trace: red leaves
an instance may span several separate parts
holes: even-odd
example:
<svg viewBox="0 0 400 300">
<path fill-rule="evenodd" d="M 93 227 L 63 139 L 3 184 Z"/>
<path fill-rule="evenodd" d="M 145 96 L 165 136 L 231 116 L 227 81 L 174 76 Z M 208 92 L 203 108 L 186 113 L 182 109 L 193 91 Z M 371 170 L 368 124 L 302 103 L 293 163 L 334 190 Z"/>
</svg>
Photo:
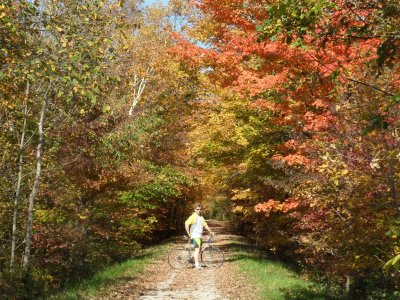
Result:
<svg viewBox="0 0 400 300">
<path fill-rule="evenodd" d="M 309 130 L 317 132 L 325 130 L 329 128 L 334 124 L 335 118 L 330 113 L 316 114 L 312 112 L 307 112 L 304 117 L 307 122 L 305 126 L 303 128 L 304 131 L 309 131 Z"/>
<path fill-rule="evenodd" d="M 268 218 L 270 214 L 273 213 L 279 212 L 286 213 L 295 209 L 300 205 L 300 199 L 290 198 L 282 202 L 271 199 L 266 202 L 258 204 L 254 207 L 254 210 L 259 213 L 263 213 Z"/>
<path fill-rule="evenodd" d="M 297 154 L 290 154 L 285 156 L 278 154 L 273 157 L 273 160 L 279 160 L 281 161 L 288 166 L 305 166 L 309 164 L 310 163 L 310 159 L 309 159 L 303 155 Z"/>
<path fill-rule="evenodd" d="M 280 211 L 281 209 L 280 205 L 281 207 L 280 201 L 276 201 L 276 200 L 271 199 L 266 202 L 257 204 L 254 208 L 256 212 L 262 213 L 267 217 L 269 216 L 271 212 L 273 212 Z"/>
</svg>

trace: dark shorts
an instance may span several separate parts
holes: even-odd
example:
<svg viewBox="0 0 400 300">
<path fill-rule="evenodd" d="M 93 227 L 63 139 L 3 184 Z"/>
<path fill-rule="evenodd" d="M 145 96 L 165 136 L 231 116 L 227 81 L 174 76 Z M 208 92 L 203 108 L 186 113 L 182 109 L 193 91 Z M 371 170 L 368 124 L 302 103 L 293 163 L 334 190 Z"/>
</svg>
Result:
<svg viewBox="0 0 400 300">
<path fill-rule="evenodd" d="M 192 238 L 192 243 L 193 241 L 194 248 L 201 248 L 202 243 L 202 239 L 198 238 Z"/>
</svg>

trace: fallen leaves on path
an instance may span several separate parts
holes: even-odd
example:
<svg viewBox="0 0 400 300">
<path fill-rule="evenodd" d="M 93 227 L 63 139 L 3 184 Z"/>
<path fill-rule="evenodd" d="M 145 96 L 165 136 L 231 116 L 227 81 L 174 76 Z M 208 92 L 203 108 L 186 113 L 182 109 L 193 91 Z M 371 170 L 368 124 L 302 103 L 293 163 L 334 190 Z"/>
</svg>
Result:
<svg viewBox="0 0 400 300">
<path fill-rule="evenodd" d="M 220 247 L 224 250 L 226 262 L 219 268 L 215 269 L 204 268 L 201 270 L 195 270 L 191 265 L 182 270 L 171 269 L 167 261 L 168 252 L 159 259 L 152 262 L 138 278 L 127 279 L 126 283 L 111 287 L 102 291 L 94 298 L 103 300 L 138 299 L 142 300 L 177 299 L 190 299 L 213 300 L 256 299 L 255 287 L 250 285 L 248 279 L 244 276 L 239 274 L 235 261 L 233 252 L 229 247 L 229 243 L 243 239 L 236 235 L 228 234 L 228 223 L 214 221 L 209 223 L 209 226 L 218 233 L 215 245 Z M 177 241 L 175 245 L 181 243 Z"/>
</svg>

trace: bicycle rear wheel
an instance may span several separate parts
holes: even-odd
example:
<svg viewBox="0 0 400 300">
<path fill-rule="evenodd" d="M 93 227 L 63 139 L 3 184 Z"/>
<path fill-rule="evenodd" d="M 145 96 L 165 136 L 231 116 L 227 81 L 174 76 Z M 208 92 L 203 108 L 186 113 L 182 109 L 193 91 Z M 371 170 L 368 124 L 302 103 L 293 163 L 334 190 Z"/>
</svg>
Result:
<svg viewBox="0 0 400 300">
<path fill-rule="evenodd" d="M 189 250 L 184 248 L 185 247 L 177 247 L 179 248 L 174 248 L 170 250 L 168 257 L 168 262 L 171 267 L 175 269 L 182 269 L 186 267 L 189 263 L 191 258 Z"/>
<path fill-rule="evenodd" d="M 207 267 L 213 268 L 217 268 L 221 266 L 224 262 L 224 253 L 219 248 L 213 247 L 208 247 L 208 248 L 204 250 L 201 254 L 201 259 L 203 264 Z"/>
</svg>

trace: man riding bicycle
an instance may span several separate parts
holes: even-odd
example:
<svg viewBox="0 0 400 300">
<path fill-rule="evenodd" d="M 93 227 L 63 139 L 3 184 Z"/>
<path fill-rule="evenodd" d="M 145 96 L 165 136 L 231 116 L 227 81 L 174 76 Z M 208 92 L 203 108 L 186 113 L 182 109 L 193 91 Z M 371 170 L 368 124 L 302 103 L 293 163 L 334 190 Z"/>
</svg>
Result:
<svg viewBox="0 0 400 300">
<path fill-rule="evenodd" d="M 199 262 L 199 255 L 202 245 L 202 240 L 203 228 L 205 228 L 209 231 L 212 236 L 213 233 L 201 215 L 202 206 L 197 202 L 194 206 L 194 212 L 185 222 L 185 228 L 187 233 L 191 239 L 193 243 L 195 249 L 194 253 L 195 267 L 197 269 L 201 269 Z"/>
</svg>

